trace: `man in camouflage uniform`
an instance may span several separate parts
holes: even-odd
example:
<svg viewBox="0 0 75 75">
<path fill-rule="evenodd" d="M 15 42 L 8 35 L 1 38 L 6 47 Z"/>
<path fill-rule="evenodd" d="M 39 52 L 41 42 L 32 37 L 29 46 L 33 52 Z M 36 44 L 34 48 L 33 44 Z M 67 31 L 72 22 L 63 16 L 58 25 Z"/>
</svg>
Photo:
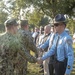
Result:
<svg viewBox="0 0 75 75">
<path fill-rule="evenodd" d="M 20 25 L 21 27 L 18 31 L 18 39 L 22 40 L 21 41 L 21 42 L 27 50 L 30 55 L 30 50 L 34 52 L 36 56 L 38 54 L 37 51 L 36 45 L 34 44 L 33 39 L 30 32 L 28 30 L 29 26 L 28 28 L 28 21 L 26 20 L 21 20 Z M 20 60 L 18 62 L 20 63 L 18 64 L 20 68 L 17 67 L 18 72 L 19 70 L 19 75 L 26 75 L 27 69 L 27 60 L 24 61 L 22 57 L 20 55 L 18 60 Z"/>
<path fill-rule="evenodd" d="M 17 25 L 18 25 L 15 19 L 9 19 L 11 20 L 7 20 L 5 23 L 6 31 L 4 34 L 0 35 L 0 75 L 15 75 L 14 71 L 15 73 L 14 68 L 14 64 L 18 64 L 17 61 L 17 56 L 20 55 L 21 55 L 24 60 L 26 60 L 26 59 L 31 62 L 34 63 L 36 62 L 36 58 L 35 58 L 29 54 L 27 50 L 26 51 L 26 47 L 24 47 L 21 43 L 19 39 L 17 39 L 16 35 L 17 29 Z"/>
</svg>

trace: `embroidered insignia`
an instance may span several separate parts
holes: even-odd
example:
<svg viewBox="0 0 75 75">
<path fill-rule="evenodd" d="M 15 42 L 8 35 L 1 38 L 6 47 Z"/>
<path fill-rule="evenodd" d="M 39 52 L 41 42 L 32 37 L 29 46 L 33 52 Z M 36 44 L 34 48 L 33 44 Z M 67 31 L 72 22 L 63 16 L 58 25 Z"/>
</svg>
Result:
<svg viewBox="0 0 75 75">
<path fill-rule="evenodd" d="M 68 45 L 72 45 L 72 40 L 70 39 L 68 39 L 67 42 Z"/>
<path fill-rule="evenodd" d="M 67 68 L 70 69 L 70 65 L 69 64 Z"/>
</svg>

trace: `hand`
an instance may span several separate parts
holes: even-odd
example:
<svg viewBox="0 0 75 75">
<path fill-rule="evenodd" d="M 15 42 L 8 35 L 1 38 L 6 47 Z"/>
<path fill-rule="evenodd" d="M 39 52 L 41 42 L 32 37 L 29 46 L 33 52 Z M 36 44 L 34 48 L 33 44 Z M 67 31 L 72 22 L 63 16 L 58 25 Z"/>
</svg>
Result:
<svg viewBox="0 0 75 75">
<path fill-rule="evenodd" d="M 42 64 L 43 62 L 43 61 L 41 57 L 39 57 L 38 59 L 37 57 L 37 62 L 38 64 Z"/>
<path fill-rule="evenodd" d="M 70 75 L 68 74 L 63 74 L 66 75 Z"/>
<path fill-rule="evenodd" d="M 38 46 L 38 51 L 44 52 L 44 49 L 39 47 Z"/>
<path fill-rule="evenodd" d="M 35 57 L 38 58 L 38 54 L 35 54 Z"/>
</svg>

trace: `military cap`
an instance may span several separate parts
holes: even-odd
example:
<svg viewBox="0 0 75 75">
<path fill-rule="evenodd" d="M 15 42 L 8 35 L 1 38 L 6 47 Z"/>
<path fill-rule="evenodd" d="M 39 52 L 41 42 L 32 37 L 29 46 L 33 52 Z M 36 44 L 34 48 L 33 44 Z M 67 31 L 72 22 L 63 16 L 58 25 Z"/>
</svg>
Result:
<svg viewBox="0 0 75 75">
<path fill-rule="evenodd" d="M 16 20 L 17 19 L 9 19 L 5 21 L 5 26 L 8 27 L 6 26 L 11 26 L 12 25 L 17 26 L 18 24 Z"/>
<path fill-rule="evenodd" d="M 55 23 L 59 23 L 62 22 L 66 23 L 66 19 L 64 15 L 62 14 L 57 14 L 55 17 L 53 22 Z"/>
<path fill-rule="evenodd" d="M 20 25 L 23 26 L 28 25 L 28 20 L 21 20 Z"/>
</svg>

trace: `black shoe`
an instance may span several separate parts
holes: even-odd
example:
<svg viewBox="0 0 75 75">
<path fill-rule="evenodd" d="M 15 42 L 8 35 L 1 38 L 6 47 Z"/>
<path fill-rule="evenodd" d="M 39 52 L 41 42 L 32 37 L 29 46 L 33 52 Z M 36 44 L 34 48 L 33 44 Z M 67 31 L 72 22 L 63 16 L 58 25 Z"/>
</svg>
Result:
<svg viewBox="0 0 75 75">
<path fill-rule="evenodd" d="M 40 67 L 43 68 L 43 64 L 41 64 Z"/>
<path fill-rule="evenodd" d="M 40 73 L 44 73 L 44 70 L 43 69 L 38 72 Z"/>
</svg>

